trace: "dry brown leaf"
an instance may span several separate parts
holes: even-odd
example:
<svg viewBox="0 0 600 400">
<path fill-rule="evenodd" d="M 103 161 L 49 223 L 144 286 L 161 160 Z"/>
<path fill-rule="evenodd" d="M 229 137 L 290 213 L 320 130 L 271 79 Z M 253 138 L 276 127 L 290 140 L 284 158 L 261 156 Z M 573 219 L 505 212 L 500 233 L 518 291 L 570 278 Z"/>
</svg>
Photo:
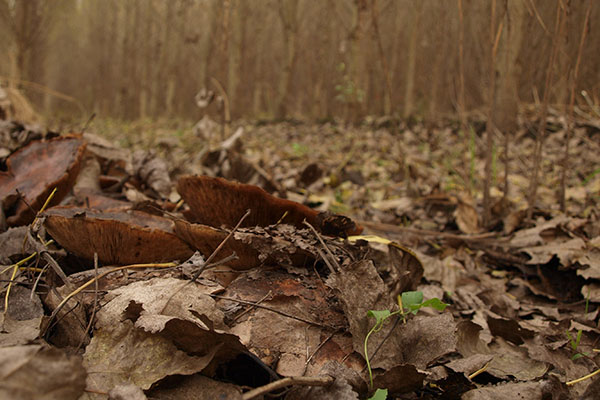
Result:
<svg viewBox="0 0 600 400">
<path fill-rule="evenodd" d="M 156 382 L 167 376 L 174 375 L 189 375 L 202 371 L 212 360 L 220 346 L 214 346 L 209 353 L 199 356 L 191 356 L 182 351 L 169 339 L 159 335 L 146 332 L 142 329 L 135 327 L 130 320 L 120 322 L 114 320 L 112 326 L 95 330 L 94 335 L 84 354 L 84 367 L 88 374 L 87 385 L 87 390 L 105 392 L 120 384 L 131 382 L 143 389 L 148 389 Z"/>
<path fill-rule="evenodd" d="M 66 136 L 44 141 L 36 141 L 12 154 L 7 161 L 7 172 L 0 171 L 0 197 L 4 210 L 9 212 L 6 219 L 9 226 L 29 224 L 35 216 L 35 212 L 39 211 L 51 192 L 56 188 L 56 193 L 51 201 L 50 205 L 58 204 L 72 188 L 78 175 L 81 161 L 85 148 L 85 142 L 78 136 Z"/>
<path fill-rule="evenodd" d="M 423 388 L 423 382 L 427 374 L 418 370 L 413 364 L 404 364 L 395 366 L 384 371 L 384 372 L 375 374 L 373 381 L 375 388 L 389 389 L 389 394 L 399 394 L 411 392 Z"/>
<path fill-rule="evenodd" d="M 400 364 L 409 364 L 414 366 L 418 369 L 424 369 L 432 362 L 443 356 L 455 351 L 457 340 L 455 331 L 456 327 L 454 319 L 450 313 L 444 313 L 434 316 L 417 316 L 411 319 L 405 324 L 400 324 L 383 345 L 378 353 L 371 361 L 372 368 L 381 368 L 388 369 Z M 377 334 L 384 337 L 387 332 L 382 331 Z"/>
<path fill-rule="evenodd" d="M 84 393 L 86 374 L 79 356 L 69 356 L 59 349 L 46 347 L 39 345 L 32 345 L 28 346 L 19 346 L 0 348 L 0 398 L 6 399 L 73 400 L 78 399 Z"/>
<path fill-rule="evenodd" d="M 147 400 L 147 398 L 142 390 L 137 386 L 131 383 L 117 385 L 108 392 L 109 400 Z"/>
<path fill-rule="evenodd" d="M 38 338 L 43 314 L 44 313 L 41 302 L 37 294 L 32 295 L 31 290 L 21 286 L 12 286 L 8 300 L 8 312 L 3 312 L 0 315 L 0 347 L 4 347 L 28 344 Z"/>
<path fill-rule="evenodd" d="M 500 379 L 509 379 L 514 378 L 520 381 L 527 381 L 536 379 L 541 377 L 548 371 L 549 367 L 546 363 L 534 360 L 529 357 L 525 348 L 520 346 L 518 347 L 506 342 L 500 338 L 496 338 L 494 343 L 489 346 L 491 353 L 494 357 L 486 370 L 486 372 Z"/>
<path fill-rule="evenodd" d="M 474 206 L 473 205 L 473 201 L 468 198 L 468 196 L 461 196 L 458 200 L 458 204 L 456 209 L 454 212 L 454 216 L 457 224 L 461 232 L 468 234 L 475 234 L 480 232 L 479 220 L 479 216 Z"/>
<path fill-rule="evenodd" d="M 228 383 L 217 381 L 202 375 L 196 374 L 190 376 L 182 377 L 178 380 L 176 385 L 168 384 L 163 387 L 159 383 L 157 387 L 149 390 L 148 395 L 152 398 L 164 400 L 212 400 L 216 399 L 221 400 L 242 400 L 241 390 L 238 386 Z"/>
<path fill-rule="evenodd" d="M 133 153 L 133 168 L 135 173 L 143 183 L 152 189 L 163 198 L 168 198 L 171 192 L 172 184 L 170 179 L 166 162 L 160 158 L 152 151 L 147 152 L 143 150 L 138 150 Z"/>
<path fill-rule="evenodd" d="M 462 395 L 461 400 L 510 400 L 521 399 L 526 400 L 543 399 L 545 381 L 543 382 L 532 382 L 510 383 L 501 384 L 491 387 L 485 387 L 471 390 Z"/>
</svg>

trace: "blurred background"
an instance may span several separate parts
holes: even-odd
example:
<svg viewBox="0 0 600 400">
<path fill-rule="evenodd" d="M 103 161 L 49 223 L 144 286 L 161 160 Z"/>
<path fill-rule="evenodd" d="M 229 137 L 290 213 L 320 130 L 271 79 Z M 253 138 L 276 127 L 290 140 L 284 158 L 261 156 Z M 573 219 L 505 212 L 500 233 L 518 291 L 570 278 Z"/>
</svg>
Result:
<svg viewBox="0 0 600 400">
<path fill-rule="evenodd" d="M 0 84 L 14 97 L 22 94 L 37 112 L 51 119 L 68 118 L 85 119 L 94 111 L 100 116 L 128 120 L 162 117 L 196 119 L 203 114 L 196 105 L 196 94 L 204 87 L 215 91 L 216 79 L 228 95 L 232 118 L 331 120 L 359 121 L 366 117 L 387 115 L 433 120 L 443 117 L 482 111 L 489 102 L 490 82 L 496 86 L 493 92 L 497 119 L 514 120 L 518 106 L 542 101 L 549 64 L 552 75 L 547 101 L 560 107 L 568 103 L 586 13 L 593 0 L 217 0 L 0 0 Z M 600 97 L 600 36 L 594 21 L 600 21 L 600 7 L 591 7 L 589 18 L 592 23 L 582 48 L 578 72 L 576 104 L 597 105 Z M 554 45 L 557 53 L 551 62 Z"/>
</svg>

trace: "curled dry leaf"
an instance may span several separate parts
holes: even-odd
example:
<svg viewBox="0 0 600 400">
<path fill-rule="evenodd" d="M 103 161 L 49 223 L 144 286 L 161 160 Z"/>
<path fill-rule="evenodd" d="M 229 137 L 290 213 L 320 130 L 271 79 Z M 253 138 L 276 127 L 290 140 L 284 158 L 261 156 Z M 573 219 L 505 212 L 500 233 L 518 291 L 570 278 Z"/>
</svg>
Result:
<svg viewBox="0 0 600 400">
<path fill-rule="evenodd" d="M 157 156 L 153 151 L 148 152 L 141 150 L 139 150 L 133 153 L 133 163 L 134 171 L 145 184 L 164 198 L 168 198 L 172 186 L 168 171 L 168 167 L 165 161 Z"/>
<path fill-rule="evenodd" d="M 189 258 L 193 253 L 189 246 L 175 235 L 173 222 L 169 219 L 136 211 L 120 212 L 105 212 L 75 207 L 60 206 L 47 210 L 44 214 L 46 218 L 44 224 L 49 234 L 63 247 L 77 256 L 89 260 L 93 259 L 94 253 L 98 253 L 98 258 L 101 263 L 122 265 L 139 263 L 166 262 L 176 260 L 183 260 Z"/>
<path fill-rule="evenodd" d="M 175 279 L 155 278 L 147 281 L 138 281 L 111 291 L 107 295 L 108 303 L 98 312 L 96 328 L 93 339 L 87 347 L 84 362 L 89 374 L 88 389 L 106 391 L 118 384 L 132 382 L 143 389 L 147 389 L 166 376 L 177 375 L 191 375 L 202 371 L 211 363 L 218 363 L 232 359 L 245 350 L 237 337 L 226 332 L 222 312 L 215 307 L 215 301 L 208 295 L 220 289 Z"/>
<path fill-rule="evenodd" d="M 461 232 L 468 234 L 475 234 L 480 232 L 479 221 L 479 217 L 477 212 L 473 204 L 473 202 L 468 196 L 464 195 L 458 198 L 458 202 L 456 210 L 454 212 L 454 216 L 457 224 Z"/>
<path fill-rule="evenodd" d="M 7 161 L 7 172 L 0 171 L 0 198 L 7 216 L 7 222 L 9 226 L 24 225 L 30 223 L 34 218 L 36 213 L 42 206 L 55 187 L 56 193 L 53 198 L 51 204 L 58 204 L 72 188 L 79 172 L 82 156 L 86 145 L 80 136 L 66 136 L 44 141 L 36 141 L 12 154 Z"/>
</svg>

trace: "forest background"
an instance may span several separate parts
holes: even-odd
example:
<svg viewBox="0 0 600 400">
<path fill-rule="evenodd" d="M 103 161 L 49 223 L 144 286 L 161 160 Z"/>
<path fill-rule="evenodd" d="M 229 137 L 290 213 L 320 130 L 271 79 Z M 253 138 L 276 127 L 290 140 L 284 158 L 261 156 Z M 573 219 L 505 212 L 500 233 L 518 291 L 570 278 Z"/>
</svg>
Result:
<svg viewBox="0 0 600 400">
<path fill-rule="evenodd" d="M 220 82 L 229 98 L 232 118 L 263 119 L 293 118 L 317 121 L 336 119 L 357 122 L 368 116 L 390 115 L 430 120 L 487 111 L 486 106 L 493 100 L 495 125 L 503 132 L 514 129 L 519 104 L 541 103 L 544 98 L 560 110 L 567 107 L 571 89 L 576 89 L 575 104 L 586 107 L 600 104 L 600 36 L 592 23 L 578 58 L 579 45 L 586 16 L 591 21 L 600 21 L 600 7 L 589 7 L 594 0 L 417 0 L 172 0 L 30 0 L 24 1 L 0 0 L 0 80 L 4 86 L 18 86 L 39 112 L 53 120 L 64 118 L 87 119 L 93 111 L 100 116 L 127 120 L 165 117 L 198 120 L 201 114 L 194 97 L 203 88 L 214 88 L 211 77 Z"/>
</svg>

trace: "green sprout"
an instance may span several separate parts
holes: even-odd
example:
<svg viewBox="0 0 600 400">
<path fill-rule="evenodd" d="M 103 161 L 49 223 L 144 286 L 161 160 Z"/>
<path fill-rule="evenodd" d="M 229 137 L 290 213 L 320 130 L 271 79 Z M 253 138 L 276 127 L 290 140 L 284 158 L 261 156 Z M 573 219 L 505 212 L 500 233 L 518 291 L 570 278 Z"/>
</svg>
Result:
<svg viewBox="0 0 600 400">
<path fill-rule="evenodd" d="M 364 342 L 364 352 L 370 380 L 370 387 L 373 388 L 373 378 L 372 371 L 368 354 L 368 341 L 371 335 L 381 330 L 385 322 L 391 317 L 397 315 L 402 319 L 403 323 L 406 323 L 408 314 L 416 315 L 421 308 L 428 307 L 433 308 L 439 311 L 444 311 L 448 305 L 437 298 L 432 298 L 428 300 L 424 301 L 423 291 L 407 291 L 398 296 L 397 300 L 399 308 L 395 311 L 385 310 L 375 311 L 377 310 L 369 310 L 366 316 L 375 318 L 375 324 L 366 335 Z"/>
</svg>

